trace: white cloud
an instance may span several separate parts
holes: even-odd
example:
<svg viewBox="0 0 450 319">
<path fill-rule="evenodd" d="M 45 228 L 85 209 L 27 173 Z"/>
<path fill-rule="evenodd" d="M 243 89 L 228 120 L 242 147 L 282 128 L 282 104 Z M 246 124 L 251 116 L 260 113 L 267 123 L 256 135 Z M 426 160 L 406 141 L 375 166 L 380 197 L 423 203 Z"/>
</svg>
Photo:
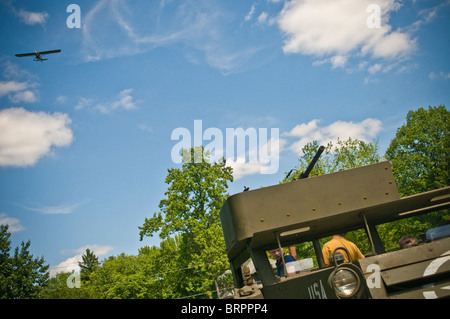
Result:
<svg viewBox="0 0 450 319">
<path fill-rule="evenodd" d="M 86 98 L 80 97 L 78 102 L 76 106 L 75 107 L 76 110 L 80 110 L 91 107 L 94 103 L 94 100 L 91 98 Z"/>
<path fill-rule="evenodd" d="M 340 68 L 344 68 L 346 65 L 348 60 L 348 56 L 342 55 L 336 55 L 329 58 L 326 58 L 321 60 L 317 60 L 313 62 L 314 67 L 315 66 L 322 65 L 327 63 L 331 64 L 333 70 L 334 69 L 340 67 Z"/>
<path fill-rule="evenodd" d="M 65 102 L 69 99 L 66 96 L 62 95 L 58 96 L 56 99 L 56 103 L 61 104 L 67 103 Z"/>
<path fill-rule="evenodd" d="M 440 79 L 450 79 L 450 72 L 444 72 L 442 71 L 437 73 L 433 72 L 430 72 L 429 77 L 431 80 Z"/>
<path fill-rule="evenodd" d="M 394 58 L 406 56 L 410 54 L 414 50 L 416 46 L 416 40 L 412 39 L 410 35 L 402 32 L 397 31 L 387 34 L 379 34 L 368 41 L 366 43 L 362 48 L 361 51 L 364 54 L 368 53 L 372 53 L 374 58 Z"/>
<path fill-rule="evenodd" d="M 115 247 L 93 244 L 95 245 L 87 245 L 73 250 L 73 252 L 78 252 L 76 253 L 84 254 L 86 250 L 86 249 L 90 249 L 97 257 L 105 255 L 113 249 Z"/>
<path fill-rule="evenodd" d="M 22 22 L 28 25 L 33 25 L 37 24 L 44 25 L 49 17 L 48 13 L 44 11 L 40 12 L 36 12 L 30 11 L 23 9 L 17 10 L 13 5 L 13 1 L 3 1 L 6 6 L 17 16 L 20 18 L 21 22 Z"/>
<path fill-rule="evenodd" d="M 81 202 L 66 204 L 64 204 L 56 206 L 52 206 L 34 207 L 23 207 L 26 209 L 32 211 L 38 212 L 44 214 L 58 215 L 65 214 L 70 214 L 74 212 L 77 208 L 85 204 L 86 204 L 87 201 L 83 201 Z"/>
<path fill-rule="evenodd" d="M 144 124 L 139 124 L 138 127 L 140 130 L 150 133 L 154 132 L 153 131 L 152 127 Z"/>
<path fill-rule="evenodd" d="M 244 159 L 238 159 L 235 161 L 227 160 L 226 162 L 227 166 L 231 167 L 233 170 L 233 176 L 234 180 L 237 180 L 247 175 L 261 174 L 260 173 L 262 168 L 262 164 L 258 162 L 259 163 L 249 163 L 244 161 Z"/>
<path fill-rule="evenodd" d="M 111 109 L 120 109 L 129 110 L 136 109 L 137 107 L 131 95 L 133 89 L 125 89 L 118 94 L 118 100 L 114 101 L 111 105 Z"/>
<path fill-rule="evenodd" d="M 17 65 L 8 61 L 3 64 L 3 76 L 8 80 L 4 81 L 0 81 L 0 97 L 7 96 L 10 101 L 14 103 L 33 103 L 38 101 L 38 92 L 35 88 L 39 85 L 36 81 L 38 77 L 34 75 L 27 71 L 20 69 Z"/>
<path fill-rule="evenodd" d="M 45 24 L 47 19 L 48 19 L 49 15 L 47 12 L 35 12 L 27 11 L 22 9 L 15 13 L 20 17 L 21 21 L 28 25 L 41 24 L 41 25 Z"/>
<path fill-rule="evenodd" d="M 291 136 L 301 137 L 309 135 L 313 132 L 318 130 L 318 124 L 321 120 L 315 119 L 307 123 L 304 123 L 296 125 L 289 133 L 285 133 L 284 135 Z"/>
<path fill-rule="evenodd" d="M 101 0 L 88 12 L 84 16 L 82 51 L 86 61 L 95 61 L 129 55 L 139 54 L 150 51 L 157 47 L 176 45 L 181 45 L 186 58 L 191 62 L 196 63 L 204 61 L 210 66 L 219 70 L 224 74 L 236 72 L 259 51 L 259 47 L 248 44 L 244 46 L 236 41 L 234 36 L 230 35 L 229 28 L 235 28 L 238 24 L 231 14 L 218 2 L 203 0 L 179 2 L 166 2 L 158 4 L 154 2 L 147 2 L 145 8 L 140 7 L 138 12 L 127 6 L 125 2 Z M 254 5 L 247 14 L 245 19 L 251 19 L 254 14 Z M 115 33 L 114 40 L 109 35 L 110 31 Z M 146 12 L 144 20 L 142 16 L 142 12 Z"/>
<path fill-rule="evenodd" d="M 330 142 L 336 143 L 338 139 L 343 140 L 347 140 L 348 138 L 357 139 L 367 142 L 375 138 L 382 128 L 382 121 L 375 119 L 369 118 L 357 123 L 349 121 L 337 121 L 325 127 L 320 127 L 319 124 L 320 120 L 316 119 L 309 122 L 300 124 L 296 126 L 289 132 L 282 134 L 285 136 L 295 137 L 299 139 L 288 148 L 300 155 L 303 147 L 308 143 L 316 140 L 321 144 L 326 144 Z"/>
<path fill-rule="evenodd" d="M 7 95 L 10 100 L 14 103 L 26 102 L 27 103 L 33 103 L 38 100 L 37 96 L 37 92 L 33 90 L 27 90 L 30 88 L 34 87 L 34 84 L 30 84 L 26 82 L 10 81 L 2 81 L 0 84 L 0 97 Z"/>
<path fill-rule="evenodd" d="M 326 127 L 322 129 L 324 135 L 331 139 L 335 139 L 339 138 L 344 140 L 350 138 L 361 139 L 359 140 L 367 141 L 368 138 L 374 138 L 381 128 L 381 121 L 374 119 L 369 118 L 361 122 L 357 123 L 341 121 L 337 121 Z"/>
<path fill-rule="evenodd" d="M 89 109 L 95 110 L 105 114 L 109 113 L 114 110 L 120 109 L 125 110 L 133 110 L 137 108 L 137 102 L 135 102 L 131 94 L 134 89 L 125 89 L 118 93 L 116 99 L 108 101 L 101 101 L 99 102 L 91 98 L 85 98 L 81 97 L 75 107 L 76 110 Z"/>
<path fill-rule="evenodd" d="M 28 87 L 28 84 L 24 82 L 19 82 L 13 81 L 3 82 L 5 81 L 1 82 L 0 83 L 0 97 L 11 93 L 14 92 L 16 92 L 24 90 Z"/>
<path fill-rule="evenodd" d="M 54 267 L 49 268 L 49 273 L 50 277 L 54 277 L 55 276 L 59 273 L 70 273 L 74 271 L 78 273 L 79 273 L 80 269 L 79 265 L 78 267 L 78 262 L 82 262 L 82 254 L 81 254 L 74 256 L 67 259 L 60 263 Z"/>
<path fill-rule="evenodd" d="M 8 231 L 11 233 L 18 232 L 24 230 L 24 227 L 20 224 L 20 220 L 16 218 L 10 217 L 5 213 L 0 213 L 0 225 L 8 225 Z"/>
<path fill-rule="evenodd" d="M 71 271 L 79 272 L 80 270 L 78 263 L 82 261 L 82 256 L 88 248 L 98 257 L 104 256 L 115 248 L 111 246 L 98 245 L 94 244 L 95 245 L 87 245 L 64 253 L 76 253 L 76 255 L 67 259 L 55 266 L 49 269 L 50 276 L 53 277 L 58 273 L 67 272 L 73 272 Z"/>
<path fill-rule="evenodd" d="M 285 3 L 284 7 L 280 13 L 278 20 L 278 24 L 285 37 L 283 49 L 285 53 L 295 53 L 319 57 L 328 56 L 337 58 L 330 60 L 334 67 L 342 66 L 348 56 L 354 56 L 369 55 L 375 58 L 383 58 L 388 59 L 407 56 L 415 49 L 416 43 L 411 34 L 397 30 L 393 31 L 389 24 L 389 14 L 399 9 L 398 3 L 393 0 L 377 0 L 381 15 L 380 25 L 376 28 L 369 27 L 367 23 L 373 13 L 367 12 L 368 5 L 374 4 L 372 0 L 293 0 Z"/>
<path fill-rule="evenodd" d="M 262 12 L 258 17 L 258 23 L 259 23 L 263 24 L 267 22 L 268 18 L 268 13 L 266 12 Z"/>
<path fill-rule="evenodd" d="M 375 74 L 376 73 L 382 69 L 382 64 L 378 63 L 368 68 L 368 72 L 371 74 Z"/>
<path fill-rule="evenodd" d="M 24 91 L 18 92 L 9 96 L 9 98 L 13 103 L 17 104 L 22 102 L 29 103 L 33 103 L 37 101 L 38 101 L 38 97 L 36 93 L 36 92 L 30 90 L 26 90 Z"/>
<path fill-rule="evenodd" d="M 59 113 L 49 114 L 42 112 L 32 112 L 28 111 L 23 108 L 8 108 L 0 111 L 0 166 L 26 166 L 33 165 L 42 157 L 52 153 L 52 147 L 60 147 L 70 145 L 73 139 L 73 134 L 69 126 L 71 122 L 70 118 L 65 114 Z"/>
<path fill-rule="evenodd" d="M 330 58 L 330 63 L 332 64 L 332 68 L 343 67 L 344 67 L 347 61 L 347 57 L 342 55 L 337 55 Z"/>
<path fill-rule="evenodd" d="M 420 19 L 413 23 L 410 27 L 411 30 L 415 31 L 421 26 L 433 22 L 440 14 L 439 12 L 445 8 L 445 7 L 450 6 L 450 1 L 448 0 L 444 0 L 446 1 L 436 1 L 433 5 L 435 6 L 428 8 L 422 9 L 419 13 Z M 445 10 L 444 13 L 445 15 Z"/>
<path fill-rule="evenodd" d="M 250 11 L 248 13 L 245 17 L 244 20 L 247 21 L 251 20 L 255 11 L 255 7 L 254 3 L 251 7 Z"/>
<path fill-rule="evenodd" d="M 233 176 L 235 181 L 247 175 L 260 174 L 272 174 L 277 173 L 279 168 L 280 154 L 283 150 L 286 143 L 287 143 L 285 139 L 279 138 L 279 135 L 271 138 L 266 142 L 258 147 L 253 147 L 250 144 L 248 150 L 245 155 L 245 159 L 240 153 L 240 157 L 231 159 L 227 157 L 226 162 L 227 166 L 233 167 Z M 258 159 L 255 161 L 249 160 L 252 158 Z"/>
</svg>

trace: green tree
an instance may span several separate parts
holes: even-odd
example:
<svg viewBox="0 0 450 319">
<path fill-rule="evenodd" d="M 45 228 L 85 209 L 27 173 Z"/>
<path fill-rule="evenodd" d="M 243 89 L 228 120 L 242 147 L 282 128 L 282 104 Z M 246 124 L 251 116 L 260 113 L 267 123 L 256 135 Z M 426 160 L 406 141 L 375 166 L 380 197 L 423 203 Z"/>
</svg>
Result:
<svg viewBox="0 0 450 319">
<path fill-rule="evenodd" d="M 139 257 L 141 264 L 141 269 L 144 275 L 151 283 L 149 294 L 149 298 L 168 299 L 180 298 L 188 293 L 185 288 L 190 269 L 189 270 L 187 258 L 181 252 L 186 251 L 183 247 L 183 236 L 179 235 L 175 235 L 164 240 L 160 243 L 160 247 L 150 247 L 146 246 L 140 249 L 139 253 Z"/>
<path fill-rule="evenodd" d="M 10 254 L 11 247 L 10 236 L 7 225 L 0 225 L 0 298 L 13 299 L 28 299 L 38 297 L 41 289 L 46 286 L 49 277 L 48 272 L 49 266 L 45 264 L 43 257 L 39 258 L 33 258 L 29 251 L 30 245 L 30 241 L 26 242 L 22 242 L 20 248 L 17 246 L 12 257 Z"/>
<path fill-rule="evenodd" d="M 145 246 L 140 249 L 137 256 L 129 256 L 122 254 L 116 257 L 111 256 L 92 272 L 90 276 L 90 281 L 86 286 L 99 293 L 100 298 L 111 299 L 159 299 L 178 298 L 183 295 L 182 284 L 187 281 L 183 270 L 180 265 L 182 260 L 179 250 L 180 241 L 181 236 L 175 235 L 173 239 L 170 237 L 160 243 L 160 247 L 152 246 L 153 247 Z"/>
<path fill-rule="evenodd" d="M 406 118 L 406 123 L 398 129 L 386 152 L 385 157 L 391 161 L 396 182 L 401 196 L 407 196 L 450 185 L 449 184 L 450 134 L 450 115 L 445 106 L 433 107 L 429 106 L 428 110 L 421 108 L 415 111 L 409 111 Z M 405 234 L 411 234 L 417 237 L 428 229 L 447 223 L 450 219 L 449 210 L 438 213 L 433 213 L 382 225 L 377 228 L 387 247 L 398 247 L 398 239 Z"/>
<path fill-rule="evenodd" d="M 82 283 L 80 288 L 72 287 L 68 287 L 68 280 L 72 282 L 73 276 L 77 276 L 77 274 L 73 272 L 72 273 L 66 272 L 61 272 L 50 278 L 45 288 L 41 290 L 39 297 L 41 299 L 96 299 L 101 298 L 101 294 L 99 292 L 94 286 L 84 282 Z"/>
<path fill-rule="evenodd" d="M 311 172 L 309 176 L 315 176 L 335 172 L 340 170 L 354 168 L 379 162 L 381 158 L 378 152 L 378 146 L 376 142 L 369 143 L 356 139 L 349 138 L 348 140 L 343 141 L 338 139 L 335 146 L 331 141 L 327 144 L 324 151 Z M 316 140 L 305 145 L 302 149 L 303 155 L 299 158 L 299 162 L 294 169 L 295 172 L 288 177 L 283 179 L 282 183 L 291 181 L 297 179 L 301 172 L 305 170 L 314 157 L 319 147 L 319 143 Z"/>
<path fill-rule="evenodd" d="M 11 243 L 9 239 L 11 234 L 8 231 L 8 225 L 0 225 L 0 298 L 12 298 L 12 292 L 13 288 L 10 280 L 10 276 L 13 270 L 13 265 L 10 256 Z"/>
<path fill-rule="evenodd" d="M 387 159 L 391 161 L 398 188 L 402 195 L 406 196 L 449 185 L 450 139 L 450 113 L 445 106 L 432 107 L 429 105 L 428 110 L 421 108 L 415 111 L 409 111 L 406 118 L 406 124 L 402 125 L 397 131 L 388 148 L 385 155 Z"/>
<path fill-rule="evenodd" d="M 179 288 L 186 294 L 190 295 L 199 294 L 214 289 L 214 279 L 228 268 L 228 264 L 225 252 L 225 246 L 220 223 L 219 212 L 227 196 L 228 182 L 233 181 L 232 168 L 226 166 L 224 161 L 209 163 L 210 154 L 205 151 L 202 158 L 193 158 L 204 150 L 195 147 L 183 152 L 183 164 L 181 169 L 169 169 L 165 182 L 170 186 L 165 194 L 167 198 L 160 201 L 160 212 L 154 214 L 152 218 L 146 219 L 143 226 L 139 227 L 141 240 L 146 236 L 153 236 L 158 233 L 163 240 L 178 233 L 179 237 L 177 253 L 182 256 L 177 268 L 183 269 L 186 280 L 182 281 Z"/>
<path fill-rule="evenodd" d="M 87 248 L 85 254 L 82 255 L 82 262 L 79 262 L 78 264 L 80 268 L 80 272 L 81 280 L 84 281 L 88 281 L 91 273 L 95 270 L 95 268 L 99 266 L 99 262 L 97 256 Z"/>
<path fill-rule="evenodd" d="M 101 298 L 108 299 L 135 299 L 152 298 L 148 293 L 151 289 L 149 280 L 145 276 L 142 271 L 142 267 L 138 256 L 135 256 L 122 254 L 116 257 L 112 256 L 103 262 L 101 266 L 96 268 L 90 275 L 90 282 L 87 284 L 101 293 Z"/>
</svg>

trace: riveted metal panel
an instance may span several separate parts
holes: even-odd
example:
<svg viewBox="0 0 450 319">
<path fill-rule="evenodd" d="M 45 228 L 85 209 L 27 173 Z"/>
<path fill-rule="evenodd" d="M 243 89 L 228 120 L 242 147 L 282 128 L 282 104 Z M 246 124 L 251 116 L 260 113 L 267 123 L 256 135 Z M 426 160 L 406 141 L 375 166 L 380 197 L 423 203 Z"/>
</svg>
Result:
<svg viewBox="0 0 450 319">
<path fill-rule="evenodd" d="M 407 298 L 450 297 L 450 238 L 445 238 L 433 242 L 422 244 L 418 246 L 378 255 L 363 259 L 358 261 L 366 279 L 378 275 L 380 276 L 379 286 L 369 287 L 373 298 Z"/>
<path fill-rule="evenodd" d="M 273 241 L 275 232 L 281 232 L 293 230 L 299 228 L 308 228 L 312 231 L 329 218 L 351 212 L 357 212 L 371 206 L 378 205 L 400 199 L 389 162 L 382 162 L 376 164 L 295 181 L 240 193 L 229 197 L 220 214 L 228 253 L 235 256 L 244 247 L 241 242 L 258 234 L 253 240 L 253 245 L 263 245 Z M 357 215 L 347 217 L 353 219 L 359 219 Z M 342 218 L 343 222 L 348 225 L 349 220 Z"/>
</svg>

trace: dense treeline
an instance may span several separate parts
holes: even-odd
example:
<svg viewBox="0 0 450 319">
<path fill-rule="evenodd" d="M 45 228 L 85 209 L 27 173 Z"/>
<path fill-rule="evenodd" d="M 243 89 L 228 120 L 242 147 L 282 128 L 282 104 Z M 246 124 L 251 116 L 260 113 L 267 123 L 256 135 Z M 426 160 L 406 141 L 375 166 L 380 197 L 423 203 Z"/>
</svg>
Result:
<svg viewBox="0 0 450 319">
<path fill-rule="evenodd" d="M 38 298 L 215 298 L 215 279 L 229 268 L 218 214 L 227 194 L 228 183 L 233 181 L 232 170 L 223 163 L 210 163 L 206 153 L 203 160 L 191 161 L 188 156 L 194 156 L 198 153 L 192 149 L 184 154 L 183 166 L 179 169 L 169 169 L 165 182 L 169 185 L 164 198 L 160 203 L 159 211 L 150 218 L 146 218 L 139 230 L 141 240 L 147 236 L 159 235 L 161 239 L 160 247 L 143 246 L 136 255 L 111 256 L 101 262 L 87 249 L 80 264 L 80 273 L 60 273 L 49 279 L 48 268 L 43 258 L 34 258 L 28 251 L 31 242 L 21 244 L 21 249 L 17 248 L 11 257 L 8 226 L 0 226 L 0 298 Z M 368 143 L 351 139 L 328 144 L 322 156 L 311 173 L 312 176 L 369 164 L 385 159 L 391 161 L 400 193 L 404 196 L 449 185 L 450 125 L 450 115 L 445 106 L 438 106 L 409 112 L 404 125 L 398 129 L 384 156 L 378 154 L 377 142 Z M 420 233 L 432 223 L 444 224 L 450 219 L 449 211 L 443 214 L 399 223 L 380 229 L 384 241 L 395 245 L 400 233 Z M 296 167 L 298 173 L 305 169 L 319 146 L 315 141 L 306 145 Z M 364 249 L 363 234 L 355 232 L 351 239 Z M 309 247 L 297 245 L 298 254 L 307 255 Z M 288 182 L 297 176 L 293 175 L 281 182 Z"/>
</svg>

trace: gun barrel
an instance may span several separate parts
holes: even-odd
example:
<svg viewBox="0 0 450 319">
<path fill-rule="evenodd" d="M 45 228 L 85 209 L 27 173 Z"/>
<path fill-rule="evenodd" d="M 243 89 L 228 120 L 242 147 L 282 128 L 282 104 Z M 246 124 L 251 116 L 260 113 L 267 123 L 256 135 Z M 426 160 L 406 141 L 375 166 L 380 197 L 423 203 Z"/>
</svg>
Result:
<svg viewBox="0 0 450 319">
<path fill-rule="evenodd" d="M 315 165 L 317 161 L 325 149 L 325 147 L 324 146 L 320 146 L 313 159 L 310 163 L 305 171 L 300 174 L 298 179 L 300 179 L 307 178 Z"/>
</svg>

